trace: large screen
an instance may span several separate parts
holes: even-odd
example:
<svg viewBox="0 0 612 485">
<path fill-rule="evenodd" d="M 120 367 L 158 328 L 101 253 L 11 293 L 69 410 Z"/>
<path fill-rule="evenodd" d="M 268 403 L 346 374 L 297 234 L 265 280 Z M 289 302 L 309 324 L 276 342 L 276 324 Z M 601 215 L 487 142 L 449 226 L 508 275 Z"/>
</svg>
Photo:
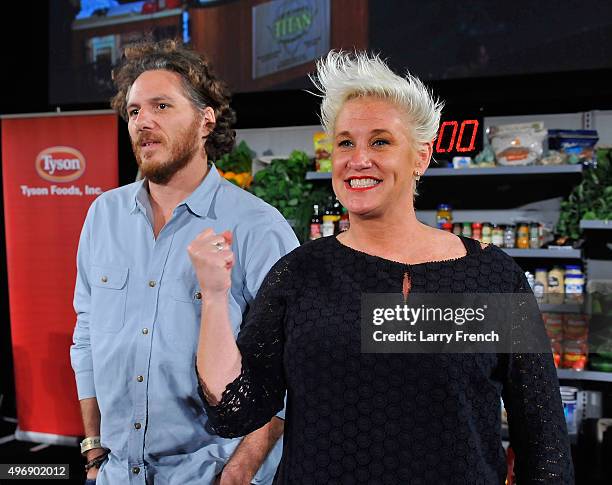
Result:
<svg viewBox="0 0 612 485">
<path fill-rule="evenodd" d="M 395 0 L 140 0 L 53 0 L 50 15 L 49 102 L 55 105 L 104 102 L 112 96 L 111 70 L 120 60 L 125 46 L 143 39 L 180 38 L 208 56 L 219 74 L 235 93 L 308 88 L 308 75 L 314 68 L 314 61 L 330 49 L 368 49 L 382 54 L 397 71 L 409 71 L 427 81 L 483 79 L 505 76 L 545 73 L 561 73 L 575 71 L 591 72 L 612 68 L 612 2 L 605 0 L 560 1 L 554 0 L 516 0 L 509 2 L 439 0 L 426 2 Z"/>
</svg>

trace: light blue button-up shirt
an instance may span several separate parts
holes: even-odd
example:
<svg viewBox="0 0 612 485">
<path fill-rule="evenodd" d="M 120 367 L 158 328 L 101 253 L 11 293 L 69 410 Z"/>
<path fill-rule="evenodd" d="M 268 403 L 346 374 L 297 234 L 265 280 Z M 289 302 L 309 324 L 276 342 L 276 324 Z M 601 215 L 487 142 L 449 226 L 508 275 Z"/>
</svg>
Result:
<svg viewBox="0 0 612 485">
<path fill-rule="evenodd" d="M 194 365 L 200 326 L 201 300 L 197 278 L 185 248 L 206 227 L 218 233 L 230 229 L 233 234 L 232 250 L 235 256 L 229 301 L 231 322 L 236 336 L 244 314 L 270 267 L 282 256 L 295 248 L 299 243 L 290 227 L 278 211 L 254 196 L 224 180 L 213 166 L 199 187 L 183 202 L 174 209 L 172 217 L 155 240 L 152 213 L 145 182 L 139 182 L 106 192 L 96 199 L 89 210 L 80 239 L 77 261 L 78 271 L 74 302 L 77 318 L 71 353 L 79 399 L 96 397 L 101 411 L 101 442 L 112 451 L 98 474 L 97 485 L 137 483 L 176 484 L 210 484 L 239 444 L 239 439 L 224 439 L 208 432 L 206 415 L 198 393 Z M 271 483 L 280 457 L 283 444 L 279 441 L 256 476 L 255 483 Z"/>
</svg>

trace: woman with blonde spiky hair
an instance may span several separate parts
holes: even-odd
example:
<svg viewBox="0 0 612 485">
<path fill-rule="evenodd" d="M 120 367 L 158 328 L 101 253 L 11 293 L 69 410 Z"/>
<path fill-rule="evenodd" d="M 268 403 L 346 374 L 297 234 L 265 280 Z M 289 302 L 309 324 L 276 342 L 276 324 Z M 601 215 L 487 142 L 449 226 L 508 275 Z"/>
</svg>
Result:
<svg viewBox="0 0 612 485">
<path fill-rule="evenodd" d="M 217 433 L 229 437 L 245 434 L 269 421 L 282 406 L 287 394 L 284 452 L 278 482 L 288 484 L 371 483 L 397 484 L 412 483 L 505 483 L 506 463 L 501 441 L 500 400 L 502 394 L 508 412 L 511 440 L 517 456 L 516 474 L 520 483 L 571 483 L 573 479 L 568 440 L 556 374 L 550 353 L 362 353 L 362 295 L 386 293 L 405 298 L 414 294 L 520 293 L 532 299 L 524 274 L 512 259 L 495 247 L 426 226 L 417 220 L 413 204 L 418 180 L 428 168 L 443 106 L 415 76 L 397 76 L 379 56 L 332 52 L 318 62 L 313 82 L 322 95 L 321 121 L 333 142 L 333 190 L 350 215 L 349 231 L 307 243 L 281 259 L 267 275 L 235 343 L 228 321 L 227 291 L 231 275 L 231 264 L 224 264 L 213 247 L 203 248 L 194 262 L 203 285 L 204 300 L 197 366 L 207 413 Z M 537 313 L 530 323 L 543 327 Z"/>
</svg>

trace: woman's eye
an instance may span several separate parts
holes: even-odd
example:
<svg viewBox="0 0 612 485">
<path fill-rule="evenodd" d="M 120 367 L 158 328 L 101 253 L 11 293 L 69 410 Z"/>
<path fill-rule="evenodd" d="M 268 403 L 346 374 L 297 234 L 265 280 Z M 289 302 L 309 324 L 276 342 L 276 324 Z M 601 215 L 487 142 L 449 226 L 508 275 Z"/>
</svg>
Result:
<svg viewBox="0 0 612 485">
<path fill-rule="evenodd" d="M 133 109 L 129 111 L 129 116 L 132 117 L 137 116 L 139 112 L 139 110 L 137 109 Z"/>
<path fill-rule="evenodd" d="M 382 139 L 375 139 L 372 144 L 375 146 L 380 146 L 387 145 L 389 144 L 388 140 Z"/>
<path fill-rule="evenodd" d="M 342 140 L 338 142 L 338 146 L 341 147 L 348 147 L 352 146 L 352 142 L 349 140 Z"/>
<path fill-rule="evenodd" d="M 163 110 L 167 108 L 168 106 L 164 103 L 160 103 L 158 106 L 160 110 Z"/>
</svg>

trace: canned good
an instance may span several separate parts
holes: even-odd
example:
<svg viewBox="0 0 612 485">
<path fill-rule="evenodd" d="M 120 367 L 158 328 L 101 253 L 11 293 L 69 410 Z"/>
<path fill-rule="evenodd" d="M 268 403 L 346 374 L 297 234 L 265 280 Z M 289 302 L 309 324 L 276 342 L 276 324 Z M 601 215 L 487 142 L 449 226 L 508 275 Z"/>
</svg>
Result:
<svg viewBox="0 0 612 485">
<path fill-rule="evenodd" d="M 453 233 L 456 235 L 462 235 L 462 224 L 458 223 L 454 223 L 453 226 Z"/>
<path fill-rule="evenodd" d="M 462 235 L 465 237 L 472 237 L 472 227 L 471 223 L 467 222 L 464 222 L 463 225 L 462 231 Z"/>
</svg>

